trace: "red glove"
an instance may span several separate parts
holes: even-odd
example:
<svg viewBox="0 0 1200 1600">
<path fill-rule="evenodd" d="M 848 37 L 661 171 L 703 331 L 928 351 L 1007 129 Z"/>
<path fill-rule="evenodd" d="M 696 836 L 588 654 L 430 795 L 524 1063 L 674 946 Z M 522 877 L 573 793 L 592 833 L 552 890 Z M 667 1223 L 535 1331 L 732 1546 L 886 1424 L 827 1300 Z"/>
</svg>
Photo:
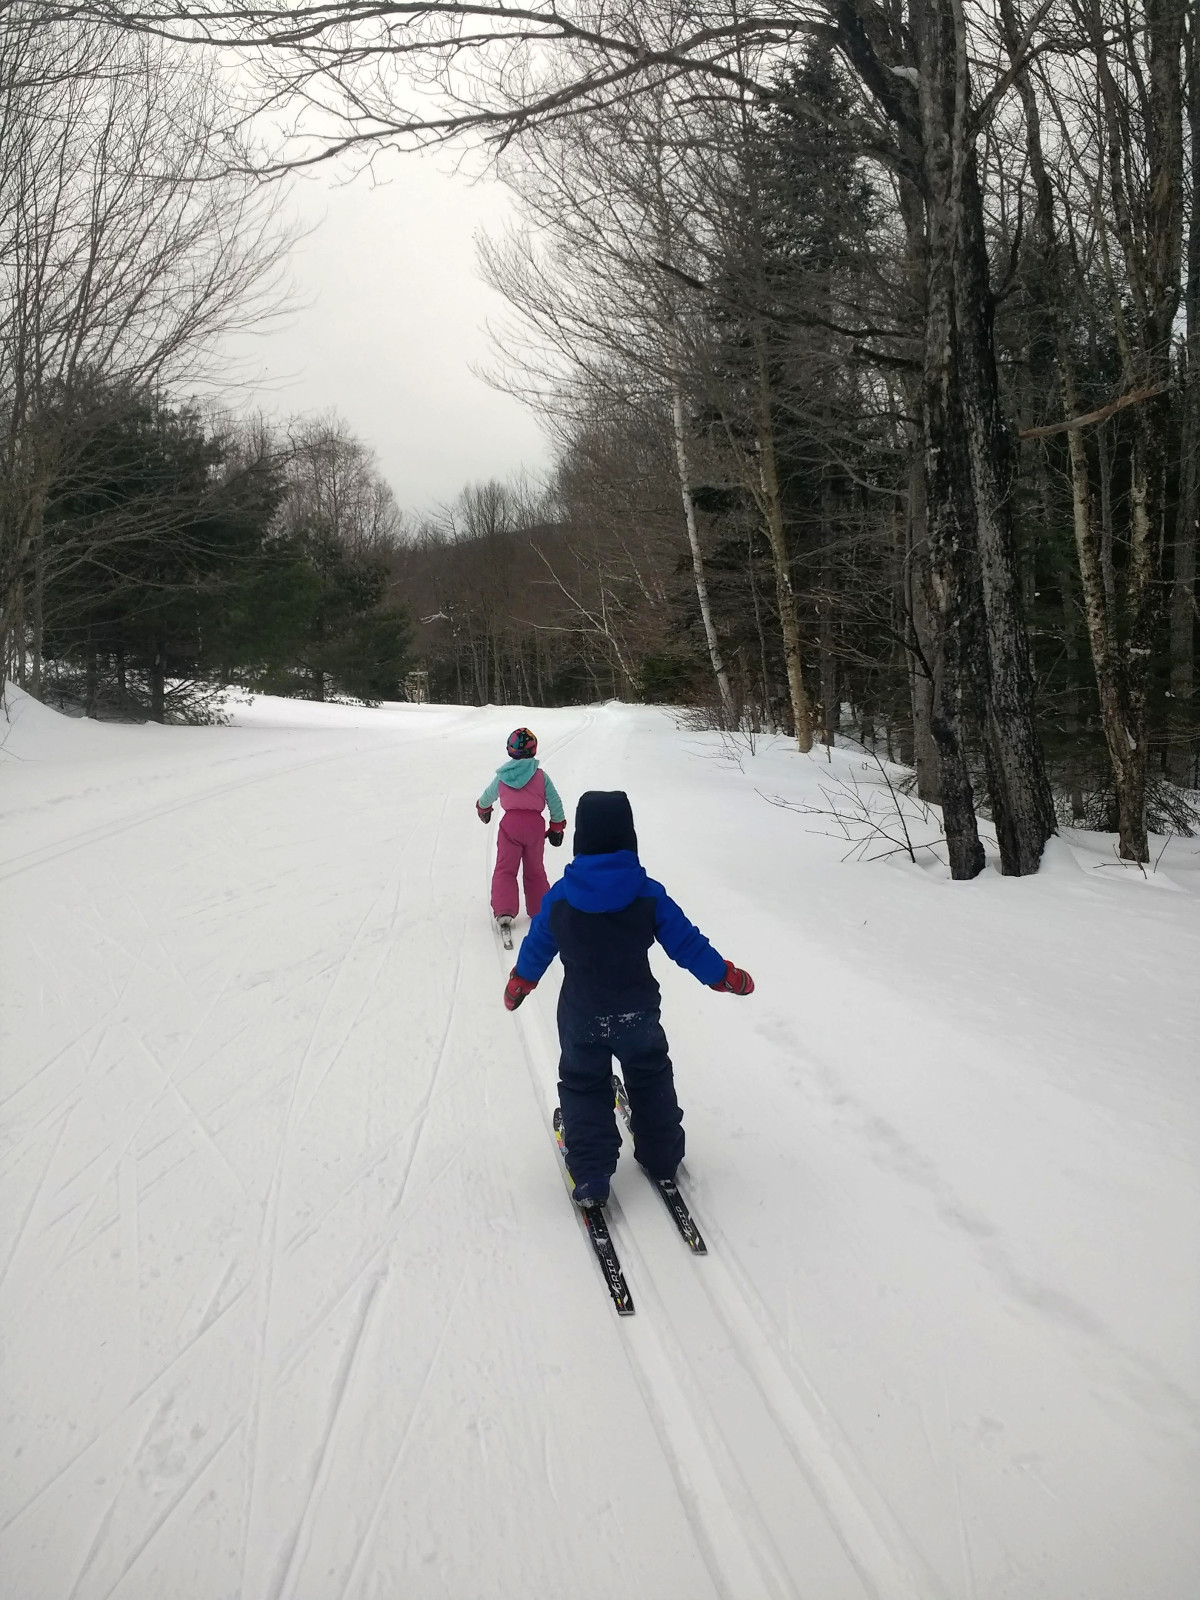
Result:
<svg viewBox="0 0 1200 1600">
<path fill-rule="evenodd" d="M 492 816 L 492 806 L 484 808 L 476 804 L 477 814 L 480 820 L 485 824 L 489 824 Z"/>
<path fill-rule="evenodd" d="M 563 841 L 566 823 L 565 819 L 557 822 L 551 821 L 547 830 L 546 838 L 553 847 L 560 847 Z"/>
<path fill-rule="evenodd" d="M 523 1001 L 537 986 L 537 980 L 531 981 L 519 975 L 514 967 L 511 972 L 504 993 L 504 1005 L 510 1011 L 515 1011 Z"/>
<path fill-rule="evenodd" d="M 714 991 L 732 993 L 743 997 L 754 992 L 755 984 L 749 973 L 735 966 L 726 959 L 724 977 L 710 986 Z"/>
</svg>

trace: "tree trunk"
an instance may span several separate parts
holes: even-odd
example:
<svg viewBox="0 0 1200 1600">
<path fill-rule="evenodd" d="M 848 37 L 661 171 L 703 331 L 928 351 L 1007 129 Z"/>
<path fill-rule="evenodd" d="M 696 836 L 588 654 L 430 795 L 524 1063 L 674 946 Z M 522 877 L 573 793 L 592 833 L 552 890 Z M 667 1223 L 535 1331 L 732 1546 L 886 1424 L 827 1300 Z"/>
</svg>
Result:
<svg viewBox="0 0 1200 1600">
<path fill-rule="evenodd" d="M 1109 446 L 1110 424 L 1106 421 L 1097 429 L 1097 450 L 1098 454 L 1101 513 L 1100 559 L 1103 588 L 1109 615 L 1115 617 L 1117 613 L 1117 598 L 1114 556 L 1114 517 L 1112 499 L 1112 463 Z"/>
<path fill-rule="evenodd" d="M 1078 737 L 1083 722 L 1079 681 L 1084 653 L 1083 638 L 1085 627 L 1076 591 L 1075 575 L 1064 553 L 1056 553 L 1054 559 L 1054 576 L 1063 609 L 1063 645 L 1071 680 L 1065 694 L 1062 725 L 1068 746 L 1067 765 L 1072 822 L 1079 824 L 1085 821 Z M 1049 529 L 1052 524 L 1051 494 L 1044 451 L 1039 453 L 1035 471 L 1042 527 Z"/>
<path fill-rule="evenodd" d="M 1174 543 L 1174 561 L 1170 605 L 1170 695 L 1168 773 L 1173 782 L 1184 788 L 1200 787 L 1197 771 L 1197 745 L 1200 738 L 1195 707 L 1195 657 L 1197 524 L 1200 517 L 1200 372 L 1189 360 L 1188 388 L 1185 395 L 1186 411 L 1183 430 L 1182 475 Z M 1193 358 L 1200 363 L 1200 347 Z"/>
<path fill-rule="evenodd" d="M 1035 720 L 1035 687 L 1031 653 L 1021 599 L 1020 573 L 1011 517 L 1013 470 L 1012 444 L 1001 411 L 992 329 L 993 309 L 981 195 L 973 150 L 965 158 L 956 280 L 956 318 L 960 341 L 959 377 L 974 507 L 985 637 L 984 736 L 991 805 L 1003 874 L 1019 876 L 1036 872 L 1047 840 L 1056 830 L 1054 806 Z"/>
<path fill-rule="evenodd" d="M 85 675 L 85 716 L 92 719 L 96 716 L 98 692 L 98 658 L 90 626 L 86 638 Z"/>
<path fill-rule="evenodd" d="M 165 722 L 165 671 L 166 659 L 165 644 L 159 640 L 155 647 L 150 673 L 151 699 L 151 719 L 161 724 Z"/>
<path fill-rule="evenodd" d="M 937 748 L 944 828 L 952 877 L 961 881 L 979 875 L 986 861 L 978 830 L 965 743 L 966 716 L 976 698 L 979 605 L 970 467 L 962 424 L 954 265 L 961 236 L 961 176 L 958 152 L 966 109 L 965 57 L 960 62 L 953 17 L 945 0 L 929 0 L 913 9 L 915 42 L 919 62 L 926 229 L 922 375 L 920 402 L 934 643 L 931 729 Z"/>
<path fill-rule="evenodd" d="M 17 681 L 20 688 L 26 690 L 28 679 L 26 638 L 25 586 L 22 578 L 15 587 L 11 610 L 6 613 L 2 633 L 4 638 L 10 641 L 16 660 Z"/>
<path fill-rule="evenodd" d="M 37 496 L 32 514 L 31 544 L 34 572 L 31 599 L 31 665 L 29 692 L 38 700 L 44 699 L 44 621 L 46 574 L 46 558 L 40 496 Z"/>
<path fill-rule="evenodd" d="M 672 414 L 677 470 L 691 556 L 695 588 L 711 664 L 720 697 L 723 716 L 727 725 L 733 725 L 736 718 L 734 699 L 712 616 L 703 555 L 700 542 L 687 453 L 682 391 L 678 380 L 672 380 Z"/>
<path fill-rule="evenodd" d="M 819 662 L 821 697 L 821 740 L 828 749 L 834 746 L 840 721 L 840 703 L 836 657 L 834 651 L 833 601 L 834 570 L 831 562 L 827 560 L 823 566 L 819 632 Z M 828 537 L 827 526 L 824 537 Z"/>
<path fill-rule="evenodd" d="M 933 663 L 936 651 L 930 601 L 930 578 L 925 471 L 918 440 L 913 441 L 909 479 L 908 516 L 906 520 L 906 598 L 910 629 L 914 637 L 907 654 L 912 724 L 912 763 L 915 769 L 918 798 L 929 804 L 941 804 L 936 742 L 932 730 L 933 702 Z"/>
<path fill-rule="evenodd" d="M 926 471 L 929 488 L 930 575 L 937 602 L 933 672 L 930 699 L 930 729 L 936 748 L 943 821 L 953 879 L 971 879 L 981 872 L 986 861 L 978 830 L 964 736 L 965 719 L 972 677 L 974 607 L 970 597 L 967 553 L 970 543 L 970 517 L 955 489 L 961 491 L 968 471 L 960 433 L 954 421 L 944 382 L 930 381 L 925 394 Z"/>
<path fill-rule="evenodd" d="M 799 750 L 804 753 L 811 751 L 814 737 L 812 710 L 803 675 L 800 630 L 791 575 L 775 451 L 770 386 L 762 329 L 756 329 L 759 396 L 757 428 L 760 451 L 759 464 L 763 515 L 773 559 L 777 607 L 779 612 L 794 732 Z"/>
<path fill-rule="evenodd" d="M 1172 781 L 1185 788 L 1200 786 L 1197 756 L 1200 740 L 1195 701 L 1196 552 L 1200 505 L 1200 203 L 1194 190 L 1200 174 L 1200 27 L 1194 12 L 1190 23 L 1187 110 L 1193 188 L 1187 234 L 1184 373 L 1180 484 L 1173 551 L 1174 557 L 1170 603 L 1170 697 L 1168 771 Z"/>
<path fill-rule="evenodd" d="M 748 572 L 759 653 L 759 668 L 761 683 L 762 707 L 762 717 L 766 725 L 774 729 L 776 725 L 774 715 L 774 698 L 771 691 L 768 648 L 762 614 L 762 605 L 759 593 L 754 556 L 754 535 L 752 531 L 748 543 Z"/>
</svg>

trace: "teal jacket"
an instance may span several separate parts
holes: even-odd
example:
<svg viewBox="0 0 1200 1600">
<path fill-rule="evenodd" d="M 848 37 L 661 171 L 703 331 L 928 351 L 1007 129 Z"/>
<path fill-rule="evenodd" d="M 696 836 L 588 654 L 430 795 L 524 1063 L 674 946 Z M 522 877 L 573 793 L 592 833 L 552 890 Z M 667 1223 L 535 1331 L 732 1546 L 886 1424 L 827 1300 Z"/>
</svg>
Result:
<svg viewBox="0 0 1200 1600">
<path fill-rule="evenodd" d="M 516 802 L 516 809 L 528 809 L 540 811 L 542 807 L 541 794 L 544 794 L 544 803 L 549 809 L 551 822 L 565 823 L 565 809 L 556 789 L 536 758 L 511 759 L 498 768 L 494 777 L 477 801 L 478 808 L 485 810 L 494 805 L 498 798 L 502 799 L 506 809 L 514 809 L 511 801 L 502 795 L 502 789 L 525 791 L 537 774 L 539 781 L 533 787 L 533 792 Z"/>
</svg>

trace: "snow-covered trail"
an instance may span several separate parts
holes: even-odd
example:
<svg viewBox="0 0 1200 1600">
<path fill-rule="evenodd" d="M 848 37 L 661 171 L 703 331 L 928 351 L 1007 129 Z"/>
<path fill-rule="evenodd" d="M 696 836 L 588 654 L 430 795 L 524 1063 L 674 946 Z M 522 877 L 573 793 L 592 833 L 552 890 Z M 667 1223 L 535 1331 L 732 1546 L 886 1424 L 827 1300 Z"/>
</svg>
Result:
<svg viewBox="0 0 1200 1600">
<path fill-rule="evenodd" d="M 1198 1568 L 1196 1058 L 1200 1036 L 1200 859 L 1181 849 L 1151 881 L 1093 871 L 1081 844 L 1057 843 L 1039 880 L 954 886 L 913 868 L 841 865 L 841 849 L 754 791 L 800 796 L 823 772 L 776 747 L 732 765 L 656 711 L 303 708 L 259 701 L 231 729 L 129 729 L 72 725 L 19 701 L 0 802 L 4 1007 L 0 1205 L 0 1573 L 19 1600 L 283 1600 L 724 1597 L 1185 1600 Z M 639 1315 L 614 1317 L 565 1196 L 552 1139 L 555 977 L 512 1018 L 499 1006 L 506 961 L 488 925 L 486 887 L 494 830 L 479 828 L 472 806 L 515 720 L 531 720 L 567 805 L 587 786 L 630 790 L 647 863 L 716 942 L 760 982 L 751 1001 L 715 996 L 658 962 L 689 1134 L 689 1193 L 712 1254 L 694 1261 L 629 1158 L 618 1173 L 613 1225 Z"/>
</svg>

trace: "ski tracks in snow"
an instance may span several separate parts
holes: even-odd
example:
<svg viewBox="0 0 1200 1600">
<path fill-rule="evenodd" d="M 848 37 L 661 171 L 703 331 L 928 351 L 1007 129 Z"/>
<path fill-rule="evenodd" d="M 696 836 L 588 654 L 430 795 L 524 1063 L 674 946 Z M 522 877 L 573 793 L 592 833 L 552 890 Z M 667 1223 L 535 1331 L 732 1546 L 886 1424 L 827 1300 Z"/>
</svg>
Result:
<svg viewBox="0 0 1200 1600">
<path fill-rule="evenodd" d="M 376 896 L 372 899 L 344 949 L 335 974 L 327 988 L 310 1029 L 308 1043 L 295 1069 L 264 1212 L 257 1250 L 257 1338 L 247 1430 L 243 1560 L 240 1592 L 246 1600 L 247 1568 L 254 1545 L 256 1497 L 263 1465 L 262 1416 L 267 1395 L 279 1370 L 271 1346 L 275 1282 L 283 1246 L 279 1238 L 280 1207 L 294 1135 L 342 1050 L 335 1050 L 301 1107 L 301 1091 L 318 1043 L 323 1024 L 365 932 L 372 923 L 381 904 L 390 897 L 393 905 L 388 930 L 395 930 L 399 890 L 406 869 L 407 853 L 397 850 L 393 870 Z M 352 1017 L 356 1022 L 370 997 L 371 987 L 365 984 Z M 386 940 L 374 977 L 390 951 Z M 364 1318 L 378 1286 L 378 1277 L 372 1286 Z"/>
<path fill-rule="evenodd" d="M 596 1316 L 612 1323 L 669 1469 L 703 1563 L 721 1600 L 944 1600 L 945 1591 L 885 1505 L 795 1359 L 785 1351 L 759 1296 L 732 1258 L 722 1259 L 728 1243 L 714 1220 L 697 1212 L 697 1224 L 710 1240 L 710 1255 L 698 1259 L 686 1251 L 651 1186 L 637 1170 L 623 1129 L 626 1158 L 615 1181 L 621 1197 L 610 1204 L 610 1226 L 639 1314 L 617 1320 L 581 1241 L 580 1258 L 595 1279 Z M 555 1053 L 546 1016 L 522 1013 L 517 1019 L 535 1108 L 550 1136 Z"/>
</svg>

